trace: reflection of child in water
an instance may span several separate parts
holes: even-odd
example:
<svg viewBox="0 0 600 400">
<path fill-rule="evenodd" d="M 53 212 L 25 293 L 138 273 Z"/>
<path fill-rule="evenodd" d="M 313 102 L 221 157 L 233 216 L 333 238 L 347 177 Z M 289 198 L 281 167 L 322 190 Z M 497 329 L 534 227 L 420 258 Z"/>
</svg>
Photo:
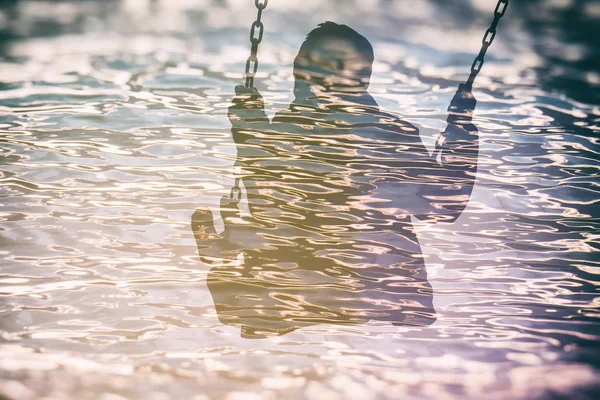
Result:
<svg viewBox="0 0 600 400">
<path fill-rule="evenodd" d="M 422 253 L 409 216 L 452 222 L 466 206 L 474 183 L 478 151 L 478 136 L 471 122 L 475 101 L 469 90 L 461 86 L 452 101 L 447 127 L 432 157 L 422 143 L 417 128 L 381 110 L 367 91 L 373 62 L 373 50 L 368 40 L 347 26 L 326 22 L 311 32 L 301 47 L 294 63 L 295 99 L 287 110 L 279 111 L 270 122 L 264 111 L 263 99 L 256 89 L 238 86 L 229 114 L 251 218 L 240 218 L 237 202 L 224 198 L 220 209 L 226 227 L 222 234 L 216 235 L 209 210 L 197 210 L 191 220 L 201 258 L 206 262 L 217 258 L 232 259 L 243 253 L 243 266 L 214 266 L 209 273 L 208 282 L 221 323 L 241 326 L 243 335 L 250 337 L 282 334 L 307 325 L 322 323 L 361 323 L 372 319 L 410 325 L 431 324 L 436 318 Z"/>
</svg>

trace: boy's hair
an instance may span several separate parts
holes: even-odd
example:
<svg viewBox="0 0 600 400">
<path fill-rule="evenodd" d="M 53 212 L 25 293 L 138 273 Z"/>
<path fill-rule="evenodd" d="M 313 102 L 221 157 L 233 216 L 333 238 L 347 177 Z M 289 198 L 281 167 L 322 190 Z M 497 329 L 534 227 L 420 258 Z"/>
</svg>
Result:
<svg viewBox="0 0 600 400">
<path fill-rule="evenodd" d="M 356 49 L 360 54 L 364 56 L 366 60 L 372 63 L 374 59 L 374 54 L 372 46 L 366 38 L 351 28 L 346 25 L 339 24 L 329 21 L 317 25 L 319 26 L 308 33 L 306 38 L 300 48 L 298 55 L 304 55 L 320 40 L 328 38 L 337 38 L 349 41 Z"/>
</svg>

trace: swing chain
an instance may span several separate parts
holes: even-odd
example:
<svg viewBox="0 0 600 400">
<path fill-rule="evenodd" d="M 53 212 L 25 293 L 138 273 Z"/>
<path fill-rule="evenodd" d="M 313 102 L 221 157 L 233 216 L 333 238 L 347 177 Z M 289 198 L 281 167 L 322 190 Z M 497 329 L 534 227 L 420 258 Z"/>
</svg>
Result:
<svg viewBox="0 0 600 400">
<path fill-rule="evenodd" d="M 250 33 L 251 53 L 247 60 L 245 68 L 246 81 L 245 84 L 246 87 L 253 87 L 254 79 L 258 69 L 258 60 L 257 55 L 258 47 L 263 38 L 264 30 L 264 26 L 261 20 L 262 12 L 268 5 L 268 0 L 255 0 L 255 5 L 258 11 L 256 20 L 252 23 Z M 236 204 L 241 200 L 242 194 L 240 183 L 241 179 L 238 173 L 234 172 L 235 178 L 235 182 L 229 194 L 229 200 L 235 204 Z"/>
<path fill-rule="evenodd" d="M 251 53 L 247 60 L 245 70 L 246 79 L 245 86 L 248 87 L 253 87 L 254 79 L 258 69 L 258 60 L 257 55 L 258 47 L 262 40 L 264 31 L 264 26 L 261 20 L 262 12 L 267 6 L 269 0 L 255 0 L 255 5 L 257 9 L 257 19 L 252 23 L 250 33 Z"/>
<path fill-rule="evenodd" d="M 505 13 L 509 4 L 509 0 L 499 0 L 494 11 L 494 18 L 491 25 L 486 32 L 482 40 L 482 46 L 478 55 L 475 59 L 471 67 L 471 72 L 466 85 L 470 88 L 483 65 L 484 61 L 484 57 L 488 49 L 494 40 L 496 35 L 496 29 L 500 20 Z"/>
</svg>

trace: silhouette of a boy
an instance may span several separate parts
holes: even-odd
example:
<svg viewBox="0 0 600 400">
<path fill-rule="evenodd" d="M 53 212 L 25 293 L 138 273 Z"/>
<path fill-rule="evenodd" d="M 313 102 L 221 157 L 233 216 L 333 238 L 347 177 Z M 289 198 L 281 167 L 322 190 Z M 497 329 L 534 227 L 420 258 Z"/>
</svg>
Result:
<svg viewBox="0 0 600 400">
<path fill-rule="evenodd" d="M 224 198 L 220 208 L 226 230 L 217 236 L 209 211 L 198 210 L 191 220 L 202 260 L 233 259 L 243 253 L 243 264 L 216 264 L 209 273 L 208 286 L 213 296 L 220 321 L 225 324 L 240 326 L 244 337 L 260 337 L 283 334 L 304 326 L 321 323 L 363 323 L 369 320 L 389 321 L 396 325 L 426 325 L 435 321 L 432 290 L 428 280 L 422 253 L 410 217 L 449 222 L 455 220 L 466 206 L 474 184 L 478 152 L 478 134 L 470 119 L 476 103 L 469 89 L 461 85 L 450 106 L 447 127 L 438 141 L 434 154 L 430 156 L 413 125 L 382 111 L 368 91 L 374 56 L 369 41 L 348 26 L 325 22 L 308 34 L 294 62 L 295 98 L 287 110 L 279 111 L 270 122 L 265 113 L 262 97 L 255 88 L 236 87 L 236 96 L 229 110 L 233 136 L 238 148 L 237 164 L 240 168 L 251 217 L 240 217 L 237 201 Z"/>
</svg>

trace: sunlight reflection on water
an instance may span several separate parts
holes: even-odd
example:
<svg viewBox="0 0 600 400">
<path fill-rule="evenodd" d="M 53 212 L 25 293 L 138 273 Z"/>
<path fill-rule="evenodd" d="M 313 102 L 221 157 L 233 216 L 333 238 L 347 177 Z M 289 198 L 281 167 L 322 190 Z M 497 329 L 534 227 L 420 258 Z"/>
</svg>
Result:
<svg viewBox="0 0 600 400">
<path fill-rule="evenodd" d="M 467 209 L 454 224 L 416 223 L 438 319 L 431 326 L 398 326 L 376 321 L 355 325 L 317 324 L 269 339 L 251 340 L 240 337 L 240 328 L 221 324 L 206 282 L 210 268 L 199 259 L 189 221 L 196 208 L 215 208 L 232 187 L 235 150 L 227 114 L 235 85 L 243 81 L 249 26 L 255 14 L 253 1 L 167 1 L 47 2 L 20 1 L 4 8 L 1 20 L 7 24 L 1 43 L 0 135 L 2 162 L 0 301 L 0 393 L 15 399 L 99 397 L 113 393 L 132 398 L 289 398 L 426 398 L 537 398 L 573 394 L 598 384 L 598 325 L 597 196 L 598 142 L 595 134 L 599 111 L 590 94 L 575 92 L 577 85 L 595 85 L 585 57 L 595 50 L 554 37 L 569 50 L 553 59 L 539 49 L 539 21 L 526 25 L 525 6 L 509 10 L 473 90 L 478 102 L 474 120 L 482 139 L 476 185 Z M 436 135 L 445 125 L 446 109 L 458 83 L 464 81 L 496 1 L 473 1 L 467 12 L 429 0 L 407 8 L 399 2 L 317 2 L 272 0 L 263 18 L 266 28 L 256 83 L 265 98 L 270 117 L 292 101 L 292 61 L 306 33 L 326 19 L 348 24 L 370 39 L 376 59 L 370 90 L 383 110 L 399 114 L 419 128 L 424 143 L 431 149 Z M 577 81 L 563 84 L 564 76 L 546 64 L 580 59 Z M 569 2 L 553 2 L 549 7 L 565 12 Z"/>
</svg>

